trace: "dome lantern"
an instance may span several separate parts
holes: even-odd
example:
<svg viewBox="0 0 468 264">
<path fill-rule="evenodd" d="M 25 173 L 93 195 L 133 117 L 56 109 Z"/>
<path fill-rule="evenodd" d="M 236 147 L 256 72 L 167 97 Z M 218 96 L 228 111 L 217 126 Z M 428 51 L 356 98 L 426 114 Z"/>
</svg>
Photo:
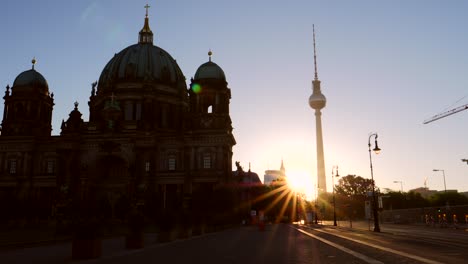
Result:
<svg viewBox="0 0 468 264">
<path fill-rule="evenodd" d="M 144 25 L 140 32 L 139 33 L 139 43 L 153 44 L 153 34 L 149 26 L 148 9 L 151 7 L 147 4 L 145 5 L 146 11 L 146 13 Z"/>
</svg>

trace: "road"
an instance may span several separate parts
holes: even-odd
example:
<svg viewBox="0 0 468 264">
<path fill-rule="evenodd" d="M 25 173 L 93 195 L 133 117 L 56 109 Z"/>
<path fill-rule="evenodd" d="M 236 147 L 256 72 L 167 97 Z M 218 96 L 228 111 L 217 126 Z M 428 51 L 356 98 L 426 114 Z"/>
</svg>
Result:
<svg viewBox="0 0 468 264">
<path fill-rule="evenodd" d="M 280 224 L 281 225 L 268 225 L 263 232 L 254 226 L 236 228 L 219 232 L 163 244 L 155 243 L 155 236 L 147 236 L 146 248 L 138 250 L 124 250 L 123 245 L 123 239 L 110 239 L 103 242 L 103 256 L 97 260 L 79 261 L 73 261 L 73 263 L 205 263 L 329 263 L 449 263 L 465 263 L 468 258 L 468 232 L 461 230 L 393 225 L 384 225 L 380 234 L 361 228 L 336 227 L 325 225 L 312 225 L 308 226 Z M 46 245 L 29 248 L 0 251 L 0 263 L 71 263 L 71 246 L 68 241 L 53 245 Z"/>
</svg>

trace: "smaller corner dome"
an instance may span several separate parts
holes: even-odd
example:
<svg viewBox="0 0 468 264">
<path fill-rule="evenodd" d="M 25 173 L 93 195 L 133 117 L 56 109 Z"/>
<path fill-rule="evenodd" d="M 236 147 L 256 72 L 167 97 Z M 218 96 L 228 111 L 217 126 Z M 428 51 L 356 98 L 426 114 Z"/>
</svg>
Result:
<svg viewBox="0 0 468 264">
<path fill-rule="evenodd" d="M 195 80 L 204 79 L 216 79 L 225 81 L 226 79 L 224 72 L 220 66 L 219 66 L 215 63 L 211 61 L 210 61 L 201 65 L 197 70 L 194 77 Z"/>
<path fill-rule="evenodd" d="M 43 76 L 43 75 L 33 69 L 31 69 L 23 72 L 16 77 L 13 84 L 13 91 L 20 87 L 26 87 L 30 88 L 34 87 L 39 89 L 39 91 L 44 93 L 47 94 L 49 93 L 48 84 L 46 80 Z"/>
</svg>

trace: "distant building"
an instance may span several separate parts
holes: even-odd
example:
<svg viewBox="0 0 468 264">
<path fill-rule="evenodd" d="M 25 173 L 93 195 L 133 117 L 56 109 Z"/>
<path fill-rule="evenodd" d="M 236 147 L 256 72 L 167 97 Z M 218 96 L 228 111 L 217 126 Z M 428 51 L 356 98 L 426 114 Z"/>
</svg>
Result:
<svg viewBox="0 0 468 264">
<path fill-rule="evenodd" d="M 421 187 L 414 189 L 408 191 L 410 192 L 420 193 L 423 198 L 427 198 L 438 192 L 439 191 L 433 190 L 429 190 L 429 188 L 425 187 Z"/>
<path fill-rule="evenodd" d="M 267 185 L 271 184 L 272 182 L 276 180 L 280 180 L 286 178 L 286 174 L 284 165 L 282 159 L 280 170 L 267 170 L 265 171 L 264 180 L 264 184 Z"/>
<path fill-rule="evenodd" d="M 423 198 L 427 198 L 431 196 L 436 193 L 445 192 L 445 190 L 440 191 L 434 190 L 429 190 L 429 188 L 425 187 L 420 187 L 415 189 L 409 190 L 411 192 L 420 193 Z M 446 190 L 446 192 L 454 193 L 458 193 L 458 190 Z M 460 193 L 465 195 L 467 195 L 464 193 Z M 468 193 L 467 191 L 466 193 Z"/>
</svg>

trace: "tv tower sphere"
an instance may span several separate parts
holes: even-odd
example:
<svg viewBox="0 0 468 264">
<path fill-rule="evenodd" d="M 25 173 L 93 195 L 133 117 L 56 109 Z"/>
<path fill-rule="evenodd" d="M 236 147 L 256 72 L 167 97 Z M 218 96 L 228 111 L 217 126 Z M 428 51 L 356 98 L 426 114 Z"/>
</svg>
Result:
<svg viewBox="0 0 468 264">
<path fill-rule="evenodd" d="M 310 107 L 316 110 L 319 110 L 325 107 L 326 105 L 326 99 L 324 95 L 319 91 L 318 92 L 314 91 L 312 95 L 309 98 L 309 103 Z"/>
</svg>

